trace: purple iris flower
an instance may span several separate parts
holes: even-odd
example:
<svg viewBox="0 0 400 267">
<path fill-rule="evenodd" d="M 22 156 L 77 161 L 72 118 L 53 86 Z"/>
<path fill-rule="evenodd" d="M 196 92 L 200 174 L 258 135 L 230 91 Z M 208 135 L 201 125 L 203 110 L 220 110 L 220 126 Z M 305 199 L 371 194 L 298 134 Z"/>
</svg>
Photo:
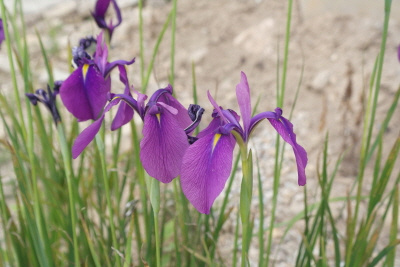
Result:
<svg viewBox="0 0 400 267">
<path fill-rule="evenodd" d="M 204 109 L 193 104 L 189 109 L 189 113 L 172 95 L 172 86 L 168 85 L 166 88 L 157 90 L 150 98 L 146 105 L 147 96 L 136 91 L 137 100 L 130 95 L 129 88 L 129 83 L 123 67 L 120 67 L 120 79 L 126 85 L 124 94 L 110 94 L 110 102 L 105 108 L 102 116 L 82 132 L 76 139 L 72 148 L 72 154 L 73 158 L 77 158 L 84 149 L 94 138 L 101 126 L 105 115 L 112 107 L 120 103 L 119 109 L 112 124 L 112 130 L 115 130 L 132 119 L 133 111 L 137 113 L 143 121 L 143 138 L 140 143 L 140 158 L 144 168 L 149 175 L 164 183 L 168 183 L 180 174 L 182 159 L 191 139 L 188 135 L 193 131 L 200 121 Z"/>
<path fill-rule="evenodd" d="M 46 107 L 50 112 L 53 118 L 54 123 L 57 125 L 61 120 L 56 104 L 56 95 L 59 94 L 59 88 L 61 87 L 62 81 L 56 81 L 54 84 L 53 91 L 51 90 L 49 85 L 47 85 L 47 93 L 45 90 L 41 89 L 36 90 L 35 93 L 27 93 L 25 94 L 28 98 L 32 104 L 36 106 L 38 102 L 40 102 L 46 106 Z"/>
<path fill-rule="evenodd" d="M 307 164 L 307 154 L 303 147 L 297 144 L 296 139 L 291 122 L 282 116 L 282 110 L 276 107 L 275 112 L 266 111 L 251 117 L 251 112 L 250 91 L 246 75 L 242 71 L 240 83 L 236 86 L 236 94 L 243 122 L 243 126 L 239 123 L 240 117 L 232 110 L 225 110 L 220 107 L 208 92 L 208 97 L 215 109 L 212 115 L 213 119 L 207 128 L 200 132 L 197 137 L 200 138 L 186 150 L 183 160 L 181 174 L 181 185 L 184 193 L 188 199 L 198 211 L 205 214 L 209 214 L 211 207 L 217 196 L 221 193 L 230 174 L 232 167 L 233 150 L 236 142 L 241 143 L 247 143 L 251 133 L 256 126 L 264 119 L 268 119 L 271 124 L 286 142 L 290 144 L 293 148 L 297 164 L 298 172 L 298 185 L 305 185 L 306 181 L 305 168 Z M 236 132 L 234 137 L 232 132 Z"/>
<path fill-rule="evenodd" d="M 81 41 L 81 46 L 73 48 L 73 61 L 78 68 L 65 80 L 60 89 L 60 96 L 67 110 L 75 116 L 80 121 L 85 121 L 90 119 L 95 120 L 99 117 L 107 101 L 107 96 L 111 88 L 111 80 L 109 75 L 113 68 L 120 65 L 131 65 L 136 59 L 129 61 L 119 60 L 109 63 L 108 60 L 108 49 L 103 37 L 103 33 L 100 33 L 97 39 L 96 51 L 93 58 L 84 50 L 88 46 L 87 42 Z"/>
<path fill-rule="evenodd" d="M 1 47 L 1 43 L 5 40 L 5 35 L 3 26 L 3 22 L 1 18 L 0 19 L 0 45 Z"/>
<path fill-rule="evenodd" d="M 120 10 L 116 2 L 116 0 L 97 0 L 94 12 L 92 12 L 92 15 L 95 20 L 95 21 L 99 28 L 101 28 L 107 30 L 109 34 L 109 38 L 111 39 L 114 29 L 121 24 L 122 20 L 122 18 Z M 117 16 L 117 23 L 115 24 L 112 23 L 111 19 L 108 25 L 106 21 L 105 20 L 105 16 L 108 9 L 111 3 L 112 3 L 113 6 Z"/>
</svg>

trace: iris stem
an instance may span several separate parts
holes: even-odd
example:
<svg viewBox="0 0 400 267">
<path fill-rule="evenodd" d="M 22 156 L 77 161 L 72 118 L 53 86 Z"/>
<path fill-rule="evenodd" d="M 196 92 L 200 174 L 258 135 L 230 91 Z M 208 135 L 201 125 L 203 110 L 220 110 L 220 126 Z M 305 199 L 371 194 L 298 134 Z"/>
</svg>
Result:
<svg viewBox="0 0 400 267">
<path fill-rule="evenodd" d="M 158 212 L 154 211 L 154 228 L 155 232 L 156 250 L 156 265 L 157 267 L 161 267 L 161 261 L 160 244 L 159 230 L 158 219 Z"/>
<path fill-rule="evenodd" d="M 235 137 L 238 144 L 240 148 L 240 152 L 242 161 L 242 169 L 243 177 L 241 186 L 240 199 L 240 212 L 242 224 L 242 244 L 241 263 L 241 267 L 247 267 L 248 255 L 247 255 L 249 244 L 249 231 L 250 211 L 252 195 L 253 180 L 252 179 L 252 152 L 248 153 L 248 146 L 246 142 L 242 138 L 238 132 L 232 131 L 232 133 Z"/>
<path fill-rule="evenodd" d="M 97 147 L 98 147 L 100 158 L 101 160 L 102 172 L 104 187 L 106 198 L 107 205 L 109 213 L 109 220 L 111 231 L 112 243 L 114 248 L 118 251 L 119 247 L 117 242 L 116 235 L 115 227 L 113 222 L 114 216 L 110 195 L 110 191 L 108 182 L 107 177 L 107 173 L 105 157 L 105 148 L 104 143 L 101 138 L 100 134 L 101 133 L 97 134 L 95 138 Z M 117 263 L 116 266 L 121 266 L 120 256 L 116 255 L 116 259 Z"/>
<path fill-rule="evenodd" d="M 57 128 L 59 139 L 63 160 L 67 181 L 71 218 L 71 229 L 73 240 L 75 266 L 80 266 L 80 262 L 78 242 L 76 232 L 76 223 L 77 219 L 75 203 L 75 199 L 74 195 L 76 191 L 73 181 L 73 176 L 71 160 L 70 150 L 68 146 L 66 138 L 64 129 L 62 124 L 58 122 Z"/>
</svg>

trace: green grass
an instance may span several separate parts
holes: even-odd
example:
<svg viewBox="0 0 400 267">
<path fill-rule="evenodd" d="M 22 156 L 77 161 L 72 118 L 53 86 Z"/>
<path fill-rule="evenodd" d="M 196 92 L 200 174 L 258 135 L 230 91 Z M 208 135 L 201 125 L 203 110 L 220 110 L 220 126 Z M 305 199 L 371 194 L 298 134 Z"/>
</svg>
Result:
<svg viewBox="0 0 400 267">
<path fill-rule="evenodd" d="M 12 10 L 5 10 L 4 0 L 0 0 L 1 14 L 4 24 L 6 39 L 2 48 L 8 55 L 11 73 L 9 78 L 13 87 L 13 94 L 0 94 L 0 117 L 6 136 L 0 140 L 1 166 L 12 166 L 14 181 L 7 183 L 0 171 L 0 223 L 1 227 L 0 252 L 0 266 L 125 266 L 175 266 L 194 267 L 217 266 L 249 266 L 248 251 L 258 248 L 257 266 L 275 266 L 271 254 L 274 246 L 284 247 L 283 239 L 295 225 L 304 225 L 293 266 L 388 266 L 395 266 L 398 240 L 399 189 L 400 173 L 396 173 L 400 144 L 400 137 L 389 141 L 385 135 L 399 106 L 400 88 L 396 92 L 383 120 L 378 125 L 376 117 L 382 78 L 391 5 L 391 1 L 386 0 L 381 45 L 371 77 L 363 123 L 363 135 L 359 157 L 358 169 L 353 188 L 339 196 L 332 197 L 331 192 L 335 190 L 338 173 L 344 154 L 336 158 L 329 156 L 329 134 L 319 149 L 321 156 L 316 173 L 319 194 L 310 194 L 311 189 L 304 188 L 304 209 L 283 223 L 275 222 L 279 200 L 281 172 L 284 158 L 284 145 L 277 135 L 272 203 L 264 203 L 261 181 L 260 162 L 256 150 L 248 152 L 246 147 L 235 158 L 232 172 L 224 192 L 220 197 L 222 205 L 213 207 L 210 215 L 199 214 L 184 197 L 177 178 L 169 185 L 165 186 L 147 175 L 140 161 L 139 150 L 141 130 L 135 122 L 130 123 L 130 140 L 125 140 L 120 130 L 112 132 L 102 129 L 95 142 L 74 162 L 71 158 L 71 144 L 82 128 L 77 122 L 68 124 L 63 121 L 56 126 L 43 106 L 33 107 L 23 94 L 33 92 L 37 83 L 35 72 L 32 68 L 21 1 L 16 1 Z M 174 84 L 178 0 L 171 2 L 171 10 L 161 28 L 149 59 L 145 58 L 143 32 L 147 29 L 142 17 L 143 1 L 139 1 L 139 32 L 141 92 L 146 92 L 156 59 L 166 33 L 171 33 L 169 82 Z M 289 50 L 293 0 L 288 0 L 282 67 L 277 65 L 277 106 L 281 107 L 285 105 L 289 57 Z M 52 64 L 49 55 L 54 47 L 48 47 L 41 41 L 41 32 L 35 32 L 51 88 L 54 83 Z M 240 169 L 244 170 L 240 205 L 228 202 L 233 190 L 235 173 Z M 218 245 L 228 230 L 228 224 L 233 226 L 231 253 L 222 255 Z M 199 94 L 206 90 L 197 86 L 196 65 L 191 67 L 193 102 L 197 103 Z M 292 100 L 291 118 L 296 104 L 300 99 L 304 67 L 309 63 L 304 59 L 297 90 Z M 280 242 L 273 238 L 273 229 L 279 227 L 285 230 Z M 105 146 L 104 141 L 109 134 L 112 146 Z M 253 190 L 258 190 L 258 199 L 252 199 Z M 255 227 L 255 218 L 259 219 L 259 226 Z M 251 184 L 257 179 L 257 189 Z M 253 112 L 258 110 L 259 98 Z M 62 118 L 70 115 L 61 112 Z M 336 209 L 338 202 L 343 209 Z"/>
</svg>

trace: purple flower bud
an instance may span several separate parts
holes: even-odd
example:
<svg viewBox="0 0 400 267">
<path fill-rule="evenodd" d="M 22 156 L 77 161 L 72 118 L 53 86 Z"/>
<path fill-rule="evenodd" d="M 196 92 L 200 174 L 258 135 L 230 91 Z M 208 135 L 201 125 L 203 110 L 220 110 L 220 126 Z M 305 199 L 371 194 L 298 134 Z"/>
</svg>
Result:
<svg viewBox="0 0 400 267">
<path fill-rule="evenodd" d="M 25 94 L 28 98 L 32 104 L 36 106 L 38 102 L 40 102 L 45 105 L 48 110 L 50 111 L 54 121 L 56 125 L 61 121 L 61 118 L 58 111 L 56 104 L 56 96 L 58 93 L 57 91 L 59 86 L 59 82 L 56 82 L 55 87 L 54 85 L 53 91 L 51 90 L 49 85 L 47 85 L 47 93 L 45 90 L 41 89 L 36 90 L 35 93 L 27 93 Z"/>
<path fill-rule="evenodd" d="M 114 29 L 121 24 L 122 20 L 122 18 L 120 10 L 116 2 L 116 0 L 97 0 L 94 12 L 92 12 L 92 15 L 98 27 L 104 29 L 108 31 L 110 39 L 111 39 Z M 113 25 L 111 19 L 108 25 L 105 19 L 105 17 L 111 3 L 112 3 L 117 16 L 117 23 Z"/>
</svg>

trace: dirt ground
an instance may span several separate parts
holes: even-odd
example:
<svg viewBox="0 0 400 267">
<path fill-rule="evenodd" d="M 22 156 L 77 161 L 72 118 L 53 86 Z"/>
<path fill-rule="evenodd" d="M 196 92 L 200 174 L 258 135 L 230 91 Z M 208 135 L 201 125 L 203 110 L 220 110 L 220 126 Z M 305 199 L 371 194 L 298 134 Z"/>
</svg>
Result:
<svg viewBox="0 0 400 267">
<path fill-rule="evenodd" d="M 363 99 L 368 89 L 369 80 L 379 48 L 383 22 L 382 18 L 383 12 L 357 13 L 357 6 L 351 13 L 333 9 L 328 6 L 324 9 L 315 1 L 294 2 L 285 101 L 283 108 L 285 116 L 289 115 L 296 91 L 300 84 L 300 92 L 292 120 L 298 141 L 307 151 L 309 156 L 307 188 L 311 195 L 316 194 L 317 183 L 316 176 L 318 155 L 322 152 L 324 137 L 328 131 L 331 165 L 344 150 L 349 149 L 335 183 L 333 196 L 343 196 L 348 191 L 355 178 L 358 162 L 359 146 L 362 129 L 362 113 L 365 107 Z M 192 101 L 192 61 L 195 65 L 199 102 L 206 110 L 202 127 L 209 121 L 212 108 L 206 97 L 207 90 L 216 95 L 218 103 L 225 108 L 238 109 L 235 93 L 235 88 L 240 79 L 240 70 L 247 74 L 251 89 L 253 106 L 260 96 L 258 112 L 273 110 L 276 106 L 277 75 L 282 75 L 282 70 L 287 7 L 286 1 L 277 0 L 241 1 L 224 0 L 214 1 L 195 1 L 183 0 L 178 3 L 175 68 L 176 73 L 174 86 L 178 99 L 188 106 Z M 38 29 L 46 46 L 50 49 L 56 79 L 64 79 L 68 76 L 67 45 L 69 40 L 73 46 L 85 35 L 95 35 L 99 32 L 88 13 L 93 8 L 91 2 L 69 0 L 37 13 L 27 14 L 29 41 L 31 48 L 33 68 L 37 70 L 37 88 L 45 86 L 46 80 L 45 67 L 40 60 L 40 50 L 34 31 Z M 131 84 L 140 89 L 140 76 L 138 11 L 134 1 L 121 1 L 124 22 L 115 30 L 110 55 L 111 60 L 137 58 L 136 63 L 129 67 Z M 400 66 L 397 57 L 397 46 L 400 42 L 400 18 L 397 13 L 391 17 L 380 97 L 378 103 L 377 130 L 391 102 L 400 82 Z M 288 147 L 283 168 L 277 218 L 277 223 L 286 222 L 303 208 L 303 189 L 297 186 L 296 167 L 292 153 Z M 260 160 L 262 181 L 267 215 L 270 210 L 275 134 L 273 128 L 265 122 L 260 125 L 251 143 Z M 160 0 L 148 1 L 144 11 L 144 42 L 147 67 L 157 37 L 171 9 L 171 3 Z M 274 230 L 275 245 L 272 254 L 277 266 L 293 266 L 301 236 L 302 225 L 298 225 L 287 234 L 280 247 L 278 243 L 283 234 L 284 228 Z M 167 85 L 170 68 L 170 52 L 171 32 L 167 30 L 155 63 L 155 70 L 148 87 L 149 93 Z M 12 88 L 6 61 L 6 52 L 4 48 L 0 52 L 0 71 L 1 89 L 3 93 Z M 386 141 L 384 151 L 389 151 L 400 130 L 400 117 L 397 109 L 389 130 L 385 135 Z M 226 238 L 221 241 L 221 252 L 229 253 L 231 246 L 229 225 L 226 230 Z M 239 196 L 239 176 L 234 190 L 233 199 Z M 257 252 L 255 243 L 251 256 L 256 267 Z M 114 81 L 114 87 L 123 90 L 123 85 Z"/>
</svg>

